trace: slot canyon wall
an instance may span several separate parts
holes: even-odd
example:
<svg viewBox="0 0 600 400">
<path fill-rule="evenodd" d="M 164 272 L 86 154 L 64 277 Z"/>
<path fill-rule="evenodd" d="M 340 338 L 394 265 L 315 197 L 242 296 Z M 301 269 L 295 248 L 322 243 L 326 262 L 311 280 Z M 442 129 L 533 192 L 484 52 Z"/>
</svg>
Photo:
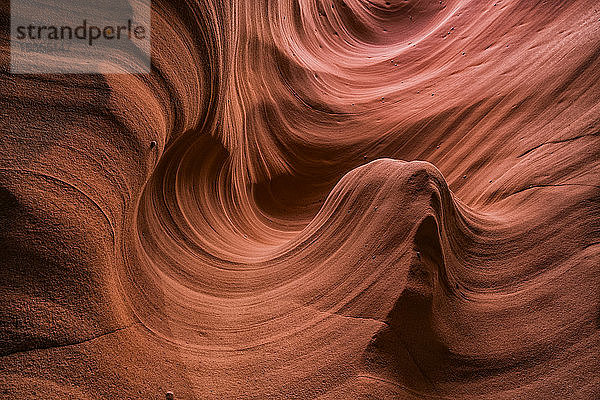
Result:
<svg viewBox="0 0 600 400">
<path fill-rule="evenodd" d="M 155 0 L 152 5 L 152 73 L 135 75 L 14 75 L 9 72 L 10 43 L 6 32 L 1 36 L 0 137 L 0 394 L 17 399 L 162 399 L 169 390 L 179 399 L 600 399 L 600 83 L 600 6 L 593 1 L 241 0 Z M 3 1 L 2 18 L 8 24 L 9 6 Z"/>
</svg>

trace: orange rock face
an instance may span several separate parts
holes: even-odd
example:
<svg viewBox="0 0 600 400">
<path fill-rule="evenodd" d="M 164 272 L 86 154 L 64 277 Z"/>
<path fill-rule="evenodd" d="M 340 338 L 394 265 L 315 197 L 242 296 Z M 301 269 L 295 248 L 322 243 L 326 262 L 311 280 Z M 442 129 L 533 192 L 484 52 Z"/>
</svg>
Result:
<svg viewBox="0 0 600 400">
<path fill-rule="evenodd" d="M 152 74 L 128 75 L 13 75 L 2 72 L 0 95 L 0 397 L 24 399 L 163 399 L 169 391 L 178 399 L 600 399 L 600 6 L 591 1 L 449 1 L 283 0 L 276 1 L 156 0 L 152 6 Z M 8 63 L 10 51 L 6 35 L 0 45 L 3 65 Z"/>
</svg>

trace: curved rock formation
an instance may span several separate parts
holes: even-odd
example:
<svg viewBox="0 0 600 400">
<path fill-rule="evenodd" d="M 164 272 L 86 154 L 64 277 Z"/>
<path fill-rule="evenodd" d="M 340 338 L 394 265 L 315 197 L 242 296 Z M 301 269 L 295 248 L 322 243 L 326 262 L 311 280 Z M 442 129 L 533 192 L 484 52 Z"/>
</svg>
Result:
<svg viewBox="0 0 600 400">
<path fill-rule="evenodd" d="M 5 34 L 0 43 L 2 59 L 0 169 L 0 394 L 21 399 L 163 398 L 171 390 L 176 399 L 441 399 L 600 398 L 600 269 L 600 160 L 600 8 L 590 1 L 436 1 L 292 0 L 270 1 L 153 1 L 152 74 L 131 75 L 11 75 L 8 71 L 9 43 Z"/>
</svg>

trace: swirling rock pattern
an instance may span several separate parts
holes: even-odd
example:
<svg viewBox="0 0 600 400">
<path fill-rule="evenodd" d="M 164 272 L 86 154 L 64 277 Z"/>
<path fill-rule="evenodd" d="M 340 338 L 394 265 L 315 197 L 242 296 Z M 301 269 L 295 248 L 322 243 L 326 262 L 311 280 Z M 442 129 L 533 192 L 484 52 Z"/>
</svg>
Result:
<svg viewBox="0 0 600 400">
<path fill-rule="evenodd" d="M 446 1 L 286 0 L 274 1 L 154 0 L 151 75 L 66 76 L 1 74 L 0 214 L 1 220 L 0 393 L 15 398 L 161 398 L 171 389 L 179 399 L 339 399 L 346 398 L 591 399 L 600 398 L 600 284 L 599 253 L 600 9 L 593 1 Z M 2 65 L 8 65 L 9 44 L 2 36 Z"/>
</svg>

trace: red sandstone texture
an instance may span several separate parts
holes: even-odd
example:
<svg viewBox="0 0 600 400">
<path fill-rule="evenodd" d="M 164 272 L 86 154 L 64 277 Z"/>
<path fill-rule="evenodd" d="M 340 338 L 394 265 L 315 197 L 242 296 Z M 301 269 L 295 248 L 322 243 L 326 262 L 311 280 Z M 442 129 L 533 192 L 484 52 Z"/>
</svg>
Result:
<svg viewBox="0 0 600 400">
<path fill-rule="evenodd" d="M 214 0 L 164 1 L 153 1 L 153 72 L 145 75 L 12 75 L 3 70 L 0 86 L 0 244 L 0 397 L 20 399 L 163 399 L 169 390 L 179 399 L 600 399 L 600 83 L 600 6 L 592 1 L 518 1 Z M 2 36 L 2 64 L 8 64 L 9 46 Z"/>
</svg>

